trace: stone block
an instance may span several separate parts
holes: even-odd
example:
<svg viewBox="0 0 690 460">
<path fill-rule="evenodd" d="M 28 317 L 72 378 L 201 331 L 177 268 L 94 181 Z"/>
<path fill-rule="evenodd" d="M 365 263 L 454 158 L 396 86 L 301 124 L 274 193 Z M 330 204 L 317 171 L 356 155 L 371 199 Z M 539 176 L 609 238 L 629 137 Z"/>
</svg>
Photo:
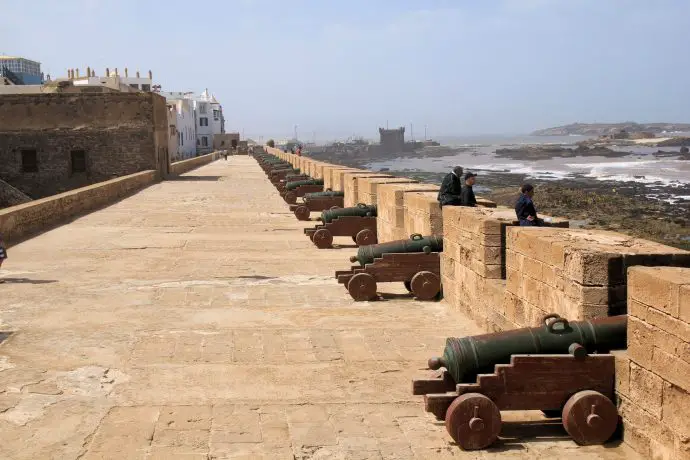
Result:
<svg viewBox="0 0 690 460">
<path fill-rule="evenodd" d="M 616 380 L 615 387 L 616 393 L 628 397 L 630 392 L 630 370 L 631 362 L 626 351 L 613 351 L 612 353 L 615 358 L 615 372 Z"/>
<path fill-rule="evenodd" d="M 631 360 L 637 364 L 649 370 L 652 370 L 652 358 L 654 346 L 654 328 L 648 324 L 634 317 L 628 317 L 628 354 Z"/>
<path fill-rule="evenodd" d="M 686 285 L 680 287 L 679 294 L 679 318 L 685 322 L 690 322 L 690 286 Z"/>
<path fill-rule="evenodd" d="M 690 285 L 690 269 L 663 267 L 631 267 L 628 272 L 628 283 L 630 287 L 631 298 L 677 318 L 679 317 L 680 301 L 680 290 L 683 285 Z"/>
<path fill-rule="evenodd" d="M 658 348 L 654 348 L 652 358 L 652 371 L 667 381 L 686 391 L 690 391 L 690 363 L 684 361 L 679 358 L 668 353 Z"/>
<path fill-rule="evenodd" d="M 632 402 L 656 417 L 657 419 L 661 419 L 662 411 L 662 399 L 663 381 L 659 376 L 639 366 L 632 361 L 630 364 L 630 376 L 629 397 Z"/>
<path fill-rule="evenodd" d="M 393 176 L 378 173 L 354 171 L 355 172 L 347 172 L 343 174 L 343 190 L 345 194 L 344 201 L 345 207 L 350 207 L 355 205 L 360 202 L 358 194 L 359 190 L 359 178 L 366 177 L 385 177 L 392 178 Z M 372 203 L 364 203 L 367 204 L 374 204 Z"/>
<path fill-rule="evenodd" d="M 653 308 L 649 308 L 647 314 L 647 322 L 651 325 L 664 331 L 674 335 L 682 340 L 686 342 L 690 342 L 690 324 L 672 317 L 673 316 L 668 315 Z"/>
<path fill-rule="evenodd" d="M 395 184 L 404 183 L 417 184 L 419 181 L 403 177 L 388 176 L 390 177 L 363 177 L 358 179 L 359 185 L 358 183 L 359 192 L 367 194 L 376 197 L 378 192 L 379 186 L 382 184 Z M 372 202 L 379 204 L 376 200 Z"/>
<path fill-rule="evenodd" d="M 404 207 L 405 233 L 410 234 L 418 233 L 425 236 L 430 235 L 443 235 L 443 221 L 441 209 L 436 198 L 437 192 L 411 192 L 404 194 Z"/>
<path fill-rule="evenodd" d="M 690 438 L 690 417 L 687 416 L 690 414 L 690 393 L 680 388 L 669 383 L 664 383 L 663 390 L 663 395 L 662 422 L 677 434 L 686 438 Z"/>
</svg>

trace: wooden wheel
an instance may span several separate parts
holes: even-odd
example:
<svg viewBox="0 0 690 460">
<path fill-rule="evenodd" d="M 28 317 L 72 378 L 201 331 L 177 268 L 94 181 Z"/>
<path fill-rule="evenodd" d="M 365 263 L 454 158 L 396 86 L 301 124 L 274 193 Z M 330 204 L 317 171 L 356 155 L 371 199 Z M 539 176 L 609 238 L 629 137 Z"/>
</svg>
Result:
<svg viewBox="0 0 690 460">
<path fill-rule="evenodd" d="M 440 291 L 440 278 L 435 274 L 428 271 L 421 271 L 414 275 L 410 283 L 411 290 L 415 297 L 421 300 L 431 300 L 435 298 Z"/>
<path fill-rule="evenodd" d="M 297 200 L 297 197 L 295 193 L 291 191 L 287 191 L 284 197 L 285 201 L 289 204 L 295 204 Z"/>
<path fill-rule="evenodd" d="M 367 273 L 357 273 L 349 280 L 347 287 L 349 293 L 355 301 L 367 301 L 376 299 L 377 295 L 377 287 L 376 282 L 373 276 Z"/>
<path fill-rule="evenodd" d="M 358 246 L 362 246 L 376 244 L 377 240 L 376 234 L 370 229 L 363 229 L 358 232 L 355 238 L 355 241 Z"/>
<path fill-rule="evenodd" d="M 352 239 L 354 243 L 358 243 L 357 242 L 356 236 L 352 236 Z"/>
<path fill-rule="evenodd" d="M 606 396 L 596 391 L 586 390 L 577 393 L 570 397 L 563 408 L 562 415 L 562 421 L 566 430 L 576 443 L 582 445 L 602 444 L 612 436 L 618 426 L 618 414 L 614 403 Z"/>
<path fill-rule="evenodd" d="M 495 403 L 487 396 L 477 393 L 467 393 L 456 398 L 447 409 L 445 421 L 446 429 L 457 444 L 464 450 L 473 450 L 486 448 L 492 444 L 497 438 L 501 428 L 501 414 Z"/>
<path fill-rule="evenodd" d="M 300 205 L 295 209 L 294 213 L 298 220 L 302 221 L 306 221 L 309 220 L 310 215 L 310 211 L 308 207 L 306 206 Z"/>
<path fill-rule="evenodd" d="M 326 229 L 319 229 L 313 234 L 312 239 L 314 243 L 319 249 L 323 249 L 332 247 L 333 237 L 332 233 Z"/>
<path fill-rule="evenodd" d="M 407 290 L 407 291 L 411 293 L 412 291 L 411 285 L 411 281 L 404 281 L 404 285 Z"/>
</svg>

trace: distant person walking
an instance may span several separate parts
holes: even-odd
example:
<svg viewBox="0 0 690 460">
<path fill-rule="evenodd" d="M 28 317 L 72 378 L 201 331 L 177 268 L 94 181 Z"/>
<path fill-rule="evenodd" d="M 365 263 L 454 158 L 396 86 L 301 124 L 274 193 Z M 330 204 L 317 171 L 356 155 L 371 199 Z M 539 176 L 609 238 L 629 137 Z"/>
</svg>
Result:
<svg viewBox="0 0 690 460">
<path fill-rule="evenodd" d="M 2 267 L 3 263 L 8 257 L 6 247 L 2 236 L 0 233 L 0 268 Z M 0 284 L 5 282 L 1 277 L 0 279 Z"/>
<path fill-rule="evenodd" d="M 471 172 L 467 172 L 464 176 L 464 181 L 465 183 L 462 189 L 460 198 L 461 206 L 475 207 L 477 203 L 475 195 L 473 191 L 473 186 L 475 182 L 477 174 Z"/>
<path fill-rule="evenodd" d="M 540 226 L 543 224 L 543 220 L 538 218 L 537 211 L 532 199 L 534 195 L 534 187 L 530 184 L 523 184 L 520 190 L 521 194 L 515 206 L 515 212 L 520 226 Z"/>
<path fill-rule="evenodd" d="M 463 175 L 463 168 L 457 165 L 453 170 L 453 171 L 446 175 L 443 180 L 437 198 L 441 207 L 446 206 L 457 206 L 461 205 L 461 200 L 462 184 L 461 179 Z"/>
</svg>

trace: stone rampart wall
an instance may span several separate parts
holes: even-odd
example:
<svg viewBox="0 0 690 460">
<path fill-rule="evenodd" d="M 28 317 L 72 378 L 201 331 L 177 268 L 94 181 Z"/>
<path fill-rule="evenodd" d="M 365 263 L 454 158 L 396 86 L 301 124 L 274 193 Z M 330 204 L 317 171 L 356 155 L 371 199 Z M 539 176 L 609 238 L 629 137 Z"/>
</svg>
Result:
<svg viewBox="0 0 690 460">
<path fill-rule="evenodd" d="M 576 320 L 628 313 L 628 351 L 617 353 L 617 392 L 619 409 L 624 422 L 624 440 L 646 458 L 690 459 L 690 427 L 687 415 L 690 409 L 690 267 L 690 252 L 608 231 L 571 229 L 567 220 L 548 217 L 546 227 L 519 227 L 513 210 L 480 199 L 480 208 L 439 207 L 436 199 L 438 187 L 381 173 L 319 163 L 329 188 L 344 191 L 346 207 L 362 202 L 378 206 L 377 231 L 380 242 L 406 238 L 413 233 L 444 235 L 444 251 L 440 260 L 444 301 L 468 314 L 487 331 L 499 331 L 542 324 L 543 315 L 554 313 Z M 317 163 L 307 157 L 299 158 L 276 150 L 271 152 L 309 171 Z"/>
</svg>

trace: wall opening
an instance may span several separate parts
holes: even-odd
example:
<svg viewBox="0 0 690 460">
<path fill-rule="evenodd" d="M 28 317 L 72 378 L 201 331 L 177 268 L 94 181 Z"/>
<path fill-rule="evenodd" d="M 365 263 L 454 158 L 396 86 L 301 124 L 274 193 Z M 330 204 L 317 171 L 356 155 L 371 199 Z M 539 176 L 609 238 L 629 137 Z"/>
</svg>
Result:
<svg viewBox="0 0 690 460">
<path fill-rule="evenodd" d="M 71 153 L 71 170 L 72 174 L 77 173 L 85 173 L 87 169 L 86 164 L 86 152 L 83 150 L 72 150 Z"/>
<path fill-rule="evenodd" d="M 22 172 L 27 173 L 38 172 L 37 151 L 35 150 L 21 150 L 22 164 Z"/>
</svg>

